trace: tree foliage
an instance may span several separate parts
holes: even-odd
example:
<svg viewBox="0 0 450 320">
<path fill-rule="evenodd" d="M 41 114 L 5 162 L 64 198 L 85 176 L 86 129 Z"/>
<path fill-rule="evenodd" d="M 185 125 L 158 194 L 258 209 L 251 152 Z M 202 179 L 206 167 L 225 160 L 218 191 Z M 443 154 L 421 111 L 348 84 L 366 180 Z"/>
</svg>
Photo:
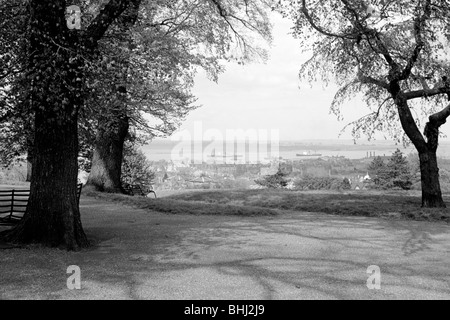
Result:
<svg viewBox="0 0 450 320">
<path fill-rule="evenodd" d="M 118 22 L 111 27 L 100 43 L 101 62 L 91 66 L 92 74 L 89 81 L 90 101 L 87 106 L 92 106 L 94 113 L 103 117 L 114 116 L 110 108 L 117 108 L 117 85 L 126 86 L 126 101 L 132 129 L 150 139 L 156 136 L 167 136 L 177 129 L 189 112 L 198 107 L 191 92 L 195 76 L 199 69 L 204 69 L 211 80 L 217 81 L 219 75 L 224 69 L 221 61 L 232 60 L 243 62 L 266 58 L 265 46 L 262 40 L 271 41 L 270 25 L 267 15 L 267 5 L 264 0 L 245 1 L 237 0 L 210 1 L 198 0 L 160 0 L 156 1 L 141 1 L 137 21 L 126 33 Z M 92 114 L 87 114 L 88 121 L 93 118 Z"/>
<path fill-rule="evenodd" d="M 376 156 L 369 165 L 368 168 L 368 172 L 370 176 L 376 187 L 380 187 L 384 185 L 389 179 L 389 174 L 388 174 L 386 165 L 382 158 L 380 156 Z"/>
<path fill-rule="evenodd" d="M 29 112 L 27 105 L 29 98 L 29 83 L 26 79 L 26 75 L 24 71 L 27 65 L 26 49 L 29 43 L 27 38 L 28 30 L 27 26 L 29 21 L 27 8 L 23 5 L 23 1 L 16 0 L 0 2 L 0 119 L 0 165 L 7 166 L 11 164 L 20 156 L 26 153 L 32 139 L 32 112 Z"/>
<path fill-rule="evenodd" d="M 130 116 L 131 130 L 149 139 L 158 136 L 167 136 L 177 129 L 189 112 L 198 107 L 191 92 L 195 76 L 199 69 L 204 69 L 212 80 L 216 81 L 223 68 L 221 61 L 235 61 L 241 63 L 267 59 L 265 42 L 271 42 L 271 26 L 266 12 L 272 1 L 264 0 L 245 1 L 241 0 L 154 0 L 132 1 L 139 4 L 138 22 L 129 30 L 124 30 L 119 18 L 110 24 L 104 35 L 97 40 L 98 47 L 95 55 L 78 52 L 85 63 L 83 74 L 84 105 L 80 110 L 80 135 L 83 140 L 91 141 L 95 133 L 98 117 L 115 117 L 114 109 L 118 107 L 117 100 L 122 98 L 118 86 L 126 86 L 126 113 Z M 34 119 L 28 108 L 20 109 L 18 101 L 28 102 L 24 62 L 28 61 L 26 55 L 28 14 L 26 2 L 16 0 L 2 3 L 0 7 L 2 20 L 0 63 L 1 68 L 0 83 L 0 133 L 17 148 L 4 147 L 5 151 L 18 150 L 22 153 L 26 152 L 23 141 L 23 127 L 20 122 L 30 125 Z M 80 0 L 73 3 L 81 7 L 81 25 L 84 33 L 109 2 L 104 0 Z M 17 121 L 17 117 L 26 115 L 26 119 Z M 10 153 L 10 160 L 18 151 Z M 5 92 L 4 87 L 10 88 Z"/>
<path fill-rule="evenodd" d="M 399 188 L 406 190 L 410 189 L 413 183 L 413 177 L 410 165 L 407 159 L 398 148 L 391 156 L 386 164 L 381 157 L 375 157 L 368 167 L 369 172 L 371 175 L 376 188 L 384 189 Z"/>
<path fill-rule="evenodd" d="M 294 34 L 300 41 L 304 49 L 313 53 L 312 57 L 302 67 L 299 74 L 304 79 L 310 82 L 321 81 L 326 84 L 335 83 L 340 86 L 331 106 L 331 111 L 342 119 L 341 107 L 349 98 L 362 97 L 370 111 L 367 115 L 351 124 L 353 136 L 358 139 L 363 133 L 372 138 L 375 132 L 383 132 L 388 137 L 401 141 L 407 139 L 400 127 L 399 116 L 389 85 L 390 81 L 397 79 L 406 99 L 410 102 L 412 113 L 418 124 L 424 125 L 423 118 L 445 106 L 449 90 L 442 81 L 442 77 L 449 75 L 448 47 L 449 42 L 446 35 L 449 31 L 450 13 L 449 3 L 442 1 L 361 1 L 347 0 L 339 1 L 284 1 L 283 12 L 295 21 Z M 368 6 L 375 10 L 375 14 L 368 12 Z M 423 98 L 417 103 L 411 102 L 416 98 Z"/>
<path fill-rule="evenodd" d="M 155 173 L 152 166 L 151 162 L 147 158 L 143 152 L 134 144 L 128 143 L 124 150 L 124 157 L 122 165 L 122 182 L 129 184 L 138 184 L 143 186 L 147 186 L 151 185 L 155 177 Z"/>
<path fill-rule="evenodd" d="M 261 179 L 255 180 L 255 183 L 264 187 L 271 188 L 275 189 L 284 188 L 288 185 L 289 181 L 290 180 L 286 177 L 289 175 L 281 170 L 278 170 L 276 174 L 265 176 L 265 177 Z"/>
<path fill-rule="evenodd" d="M 398 148 L 392 155 L 387 164 L 387 167 L 391 181 L 391 182 L 394 187 L 398 187 L 402 189 L 409 190 L 412 185 L 412 180 L 411 182 L 412 177 L 409 163 L 406 157 L 404 157 L 402 152 Z"/>
<path fill-rule="evenodd" d="M 351 190 L 351 183 L 347 178 L 341 179 L 333 177 L 316 177 L 307 175 L 295 181 L 295 189 L 300 190 Z"/>
</svg>

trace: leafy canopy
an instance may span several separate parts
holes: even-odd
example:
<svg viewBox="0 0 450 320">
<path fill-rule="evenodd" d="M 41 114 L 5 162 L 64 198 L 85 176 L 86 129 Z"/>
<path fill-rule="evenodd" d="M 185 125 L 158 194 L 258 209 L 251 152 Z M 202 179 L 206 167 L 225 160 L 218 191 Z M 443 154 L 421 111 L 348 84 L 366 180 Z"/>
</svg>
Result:
<svg viewBox="0 0 450 320">
<path fill-rule="evenodd" d="M 372 176 L 375 187 L 385 189 L 396 187 L 407 190 L 411 188 L 413 175 L 412 176 L 410 165 L 407 159 L 398 148 L 390 157 L 386 164 L 381 157 L 375 157 L 370 164 L 368 168 L 369 172 Z"/>
<path fill-rule="evenodd" d="M 406 99 L 424 98 L 409 105 L 415 121 L 420 124 L 424 116 L 436 111 L 443 106 L 447 96 L 440 93 L 448 93 L 441 79 L 449 74 L 450 68 L 449 54 L 450 8 L 448 1 L 438 0 L 363 0 L 342 0 L 338 1 L 324 0 L 281 0 L 280 10 L 295 22 L 293 33 L 300 41 L 304 50 L 312 53 L 312 58 L 302 65 L 300 72 L 301 79 L 311 82 L 320 81 L 326 84 L 335 83 L 340 87 L 331 105 L 331 110 L 340 120 L 344 119 L 341 110 L 345 101 L 357 97 L 361 97 L 370 111 L 366 116 L 350 124 L 353 136 L 358 139 L 363 133 L 371 139 L 376 131 L 381 131 L 387 137 L 406 142 L 406 138 L 400 127 L 399 116 L 392 94 L 391 84 L 395 82 L 399 84 L 401 92 Z"/>
</svg>

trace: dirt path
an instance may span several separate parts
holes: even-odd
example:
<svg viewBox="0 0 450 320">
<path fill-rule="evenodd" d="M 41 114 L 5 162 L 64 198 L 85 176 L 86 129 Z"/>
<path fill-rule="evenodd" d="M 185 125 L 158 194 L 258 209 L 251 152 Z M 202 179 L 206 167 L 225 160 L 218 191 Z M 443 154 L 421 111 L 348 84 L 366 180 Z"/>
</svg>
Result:
<svg viewBox="0 0 450 320">
<path fill-rule="evenodd" d="M 83 223 L 89 236 L 94 239 L 96 246 L 86 251 L 74 253 L 47 249 L 22 249 L 0 250 L 0 298 L 49 299 L 450 299 L 450 228 L 445 225 L 422 222 L 397 222 L 364 218 L 345 218 L 319 214 L 299 213 L 286 214 L 278 217 L 237 217 L 171 215 L 147 212 L 115 204 L 101 203 L 94 199 L 86 198 L 81 201 Z M 81 290 L 68 290 L 66 286 L 68 265 L 78 265 L 81 269 Z M 381 271 L 381 289 L 369 290 L 365 284 L 369 276 L 366 269 L 371 265 L 378 265 Z"/>
</svg>

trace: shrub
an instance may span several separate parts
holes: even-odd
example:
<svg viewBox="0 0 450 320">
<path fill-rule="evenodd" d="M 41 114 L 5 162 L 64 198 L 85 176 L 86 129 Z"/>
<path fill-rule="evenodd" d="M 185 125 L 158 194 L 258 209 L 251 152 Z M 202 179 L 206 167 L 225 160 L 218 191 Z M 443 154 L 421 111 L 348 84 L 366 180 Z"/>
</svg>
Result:
<svg viewBox="0 0 450 320">
<path fill-rule="evenodd" d="M 124 183 L 133 184 L 139 184 L 145 186 L 150 186 L 155 176 L 155 174 L 152 169 L 152 165 L 143 152 L 134 145 L 127 145 L 124 149 L 124 157 L 122 165 L 122 174 L 121 178 Z"/>
<path fill-rule="evenodd" d="M 347 190 L 351 189 L 350 181 L 346 178 L 342 180 L 338 178 L 330 177 L 317 177 L 307 176 L 302 178 L 295 181 L 295 189 L 298 190 Z"/>
<path fill-rule="evenodd" d="M 381 157 L 376 157 L 371 163 L 368 168 L 373 177 L 374 187 L 378 189 L 389 189 L 398 188 L 406 190 L 410 190 L 413 184 L 412 180 L 413 176 L 411 173 L 411 167 L 401 151 L 398 148 L 392 155 L 387 164 L 383 161 Z"/>
<path fill-rule="evenodd" d="M 273 175 L 269 175 L 263 178 L 264 179 L 255 180 L 255 183 L 262 186 L 269 188 L 277 189 L 282 188 L 286 188 L 289 182 L 289 181 L 286 177 L 289 175 L 279 169 L 277 173 Z"/>
<path fill-rule="evenodd" d="M 344 190 L 350 190 L 351 188 L 351 184 L 348 178 L 344 178 L 342 182 L 341 187 Z"/>
</svg>

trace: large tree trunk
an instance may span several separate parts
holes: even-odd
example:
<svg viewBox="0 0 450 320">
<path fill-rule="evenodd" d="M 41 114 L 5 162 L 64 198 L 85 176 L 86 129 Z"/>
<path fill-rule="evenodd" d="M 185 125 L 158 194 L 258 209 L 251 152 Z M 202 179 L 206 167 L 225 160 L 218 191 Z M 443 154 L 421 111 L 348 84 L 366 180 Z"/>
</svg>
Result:
<svg viewBox="0 0 450 320">
<path fill-rule="evenodd" d="M 419 131 L 418 127 L 412 115 L 406 99 L 400 92 L 400 87 L 397 81 L 393 81 L 390 85 L 390 91 L 397 106 L 400 120 L 403 129 L 415 147 L 419 154 L 421 174 L 422 202 L 422 207 L 426 207 L 430 208 L 437 207 L 445 207 L 440 187 L 439 178 L 439 171 L 437 161 L 436 153 L 438 145 L 439 127 L 444 123 L 448 112 L 447 108 L 440 112 L 429 117 L 429 121 L 426 125 L 424 135 Z M 424 136 L 428 139 L 424 140 Z"/>
<path fill-rule="evenodd" d="M 34 136 L 33 167 L 31 175 L 31 190 L 26 213 L 17 227 L 5 234 L 5 240 L 18 243 L 39 243 L 50 246 L 63 246 L 70 250 L 88 246 L 88 241 L 82 227 L 76 193 L 77 173 L 78 133 L 77 127 L 78 109 L 82 103 L 80 86 L 82 62 L 77 55 L 78 48 L 76 35 L 69 34 L 65 19 L 65 0 L 44 1 L 33 0 L 30 2 L 31 10 L 30 66 L 29 75 L 34 84 L 31 90 L 31 108 L 34 112 Z"/>
<path fill-rule="evenodd" d="M 114 120 L 112 124 L 112 120 L 103 118 L 99 120 L 98 128 L 93 155 L 92 165 L 87 184 L 92 185 L 99 191 L 120 193 L 123 192 L 121 185 L 121 171 L 123 156 L 124 141 L 128 132 L 129 124 L 127 115 L 122 115 Z"/>
<path fill-rule="evenodd" d="M 442 196 L 439 179 L 439 170 L 438 168 L 436 152 L 430 151 L 419 154 L 420 162 L 421 177 L 422 197 L 422 207 L 446 207 L 444 202 Z"/>
<path fill-rule="evenodd" d="M 26 214 L 18 226 L 6 237 L 11 242 L 29 243 L 36 242 L 51 246 L 63 246 L 70 250 L 88 246 L 88 241 L 82 227 L 76 192 L 78 142 L 77 137 L 77 118 L 70 112 L 48 112 L 48 110 L 41 110 L 36 112 L 35 155 L 33 159 L 33 167 L 38 169 L 32 171 L 31 186 L 31 191 Z M 66 117 L 59 125 L 47 126 L 48 119 L 62 118 Z"/>
</svg>

